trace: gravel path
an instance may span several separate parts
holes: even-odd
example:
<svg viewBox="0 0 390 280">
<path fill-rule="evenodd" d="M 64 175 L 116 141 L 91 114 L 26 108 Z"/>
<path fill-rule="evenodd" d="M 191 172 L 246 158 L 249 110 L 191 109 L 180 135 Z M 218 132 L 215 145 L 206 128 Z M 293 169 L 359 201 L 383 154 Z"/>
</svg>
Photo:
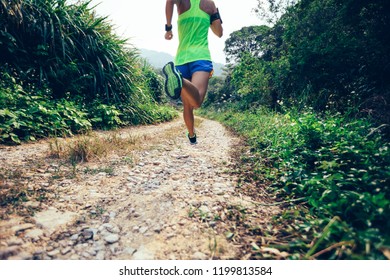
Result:
<svg viewBox="0 0 390 280">
<path fill-rule="evenodd" d="M 197 118 L 199 144 L 191 146 L 185 136 L 185 128 L 181 119 L 160 125 L 130 128 L 115 132 L 123 139 L 134 139 L 129 150 L 124 153 L 114 151 L 103 158 L 75 165 L 51 158 L 49 140 L 13 147 L 0 147 L 0 187 L 7 190 L 14 189 L 26 192 L 25 201 L 16 206 L 9 205 L 1 209 L 0 236 L 0 259 L 99 259 L 175 260 L 236 259 L 243 254 L 231 241 L 228 230 L 223 222 L 228 214 L 227 207 L 232 205 L 249 208 L 255 208 L 250 198 L 236 193 L 237 179 L 230 171 L 232 162 L 231 153 L 239 141 L 220 124 L 213 121 Z M 257 214 L 270 218 L 278 209 L 271 208 L 263 209 L 256 207 Z M 107 131 L 99 135 L 110 135 Z"/>
</svg>

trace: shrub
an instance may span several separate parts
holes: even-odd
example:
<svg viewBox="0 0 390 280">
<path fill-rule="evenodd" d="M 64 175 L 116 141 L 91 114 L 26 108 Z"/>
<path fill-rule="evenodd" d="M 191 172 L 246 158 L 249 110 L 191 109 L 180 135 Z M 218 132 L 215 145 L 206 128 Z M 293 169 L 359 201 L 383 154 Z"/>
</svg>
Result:
<svg viewBox="0 0 390 280">
<path fill-rule="evenodd" d="M 87 131 L 91 129 L 91 124 L 88 119 L 86 113 L 78 106 L 74 102 L 63 99 L 59 101 L 55 101 L 50 98 L 50 89 L 43 90 L 35 89 L 31 85 L 24 86 L 17 83 L 15 79 L 5 76 L 0 81 L 0 120 L 0 142 L 5 143 L 19 143 L 22 141 L 29 141 L 48 136 L 64 136 Z"/>
</svg>

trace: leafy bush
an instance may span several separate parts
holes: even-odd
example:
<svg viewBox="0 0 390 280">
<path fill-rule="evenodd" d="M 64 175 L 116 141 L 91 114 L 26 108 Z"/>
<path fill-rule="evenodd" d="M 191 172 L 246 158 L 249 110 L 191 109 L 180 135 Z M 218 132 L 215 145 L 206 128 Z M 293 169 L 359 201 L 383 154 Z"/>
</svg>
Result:
<svg viewBox="0 0 390 280">
<path fill-rule="evenodd" d="M 97 105 L 93 106 L 93 111 L 90 112 L 91 117 L 92 117 L 91 121 L 94 127 L 98 128 L 107 129 L 118 127 L 122 125 L 123 123 L 120 117 L 121 113 L 114 105 L 96 104 Z"/>
<path fill-rule="evenodd" d="M 242 54 L 240 63 L 233 69 L 232 76 L 232 82 L 233 86 L 238 90 L 235 92 L 249 104 L 266 105 L 270 107 L 272 106 L 272 100 L 270 88 L 270 78 L 268 72 L 269 72 L 268 68 L 269 66 L 261 60 L 249 54 Z"/>
<path fill-rule="evenodd" d="M 145 79 L 146 90 L 149 92 L 155 102 L 162 103 L 164 100 L 165 95 L 163 93 L 163 80 L 162 76 L 157 73 L 157 70 L 152 67 L 147 61 L 143 61 L 142 70 L 143 75 Z"/>
<path fill-rule="evenodd" d="M 25 88 L 19 84 L 12 78 L 4 79 L 5 74 L 0 82 L 0 119 L 0 143 L 19 143 L 22 141 L 29 141 L 48 136 L 59 136 L 72 135 L 72 133 L 78 133 L 90 130 L 92 126 L 87 117 L 87 114 L 73 102 L 65 99 L 58 101 L 53 101 L 50 97 L 50 90 L 37 90 L 30 92 L 31 88 L 27 87 Z"/>
</svg>

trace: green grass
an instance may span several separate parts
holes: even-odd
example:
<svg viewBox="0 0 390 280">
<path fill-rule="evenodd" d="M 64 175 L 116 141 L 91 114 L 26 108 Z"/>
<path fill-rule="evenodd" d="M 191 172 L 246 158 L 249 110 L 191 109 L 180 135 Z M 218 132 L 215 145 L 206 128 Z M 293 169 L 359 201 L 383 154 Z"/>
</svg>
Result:
<svg viewBox="0 0 390 280">
<path fill-rule="evenodd" d="M 320 117 L 310 110 L 298 113 L 279 114 L 263 109 L 255 109 L 245 112 L 233 108 L 223 109 L 217 112 L 207 108 L 207 116 L 220 120 L 245 138 L 251 152 L 241 156 L 242 166 L 250 166 L 250 174 L 245 170 L 246 174 L 256 181 L 268 185 L 267 191 L 278 200 L 285 201 L 299 199 L 304 205 L 292 204 L 285 208 L 283 216 L 275 217 L 273 226 L 279 229 L 279 238 L 284 241 L 273 245 L 289 252 L 290 258 L 349 259 L 385 259 L 384 253 L 390 246 L 390 153 L 389 144 L 380 132 L 374 128 L 368 120 L 347 118 L 337 114 Z M 253 252 L 253 258 L 265 258 L 259 253 Z M 283 235 L 293 236 L 287 242 Z"/>
</svg>

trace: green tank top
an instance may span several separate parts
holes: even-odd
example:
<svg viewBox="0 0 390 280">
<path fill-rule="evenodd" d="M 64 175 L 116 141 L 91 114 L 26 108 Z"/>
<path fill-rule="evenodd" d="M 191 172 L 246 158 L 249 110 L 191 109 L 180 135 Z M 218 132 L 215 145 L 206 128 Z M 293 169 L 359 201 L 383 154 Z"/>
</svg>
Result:
<svg viewBox="0 0 390 280">
<path fill-rule="evenodd" d="M 211 61 L 211 57 L 208 44 L 208 33 L 210 26 L 210 15 L 200 9 L 200 0 L 190 0 L 191 4 L 190 9 L 182 14 L 178 18 L 178 27 L 179 45 L 175 60 L 175 65 L 181 65 L 199 60 L 207 60 Z"/>
</svg>

